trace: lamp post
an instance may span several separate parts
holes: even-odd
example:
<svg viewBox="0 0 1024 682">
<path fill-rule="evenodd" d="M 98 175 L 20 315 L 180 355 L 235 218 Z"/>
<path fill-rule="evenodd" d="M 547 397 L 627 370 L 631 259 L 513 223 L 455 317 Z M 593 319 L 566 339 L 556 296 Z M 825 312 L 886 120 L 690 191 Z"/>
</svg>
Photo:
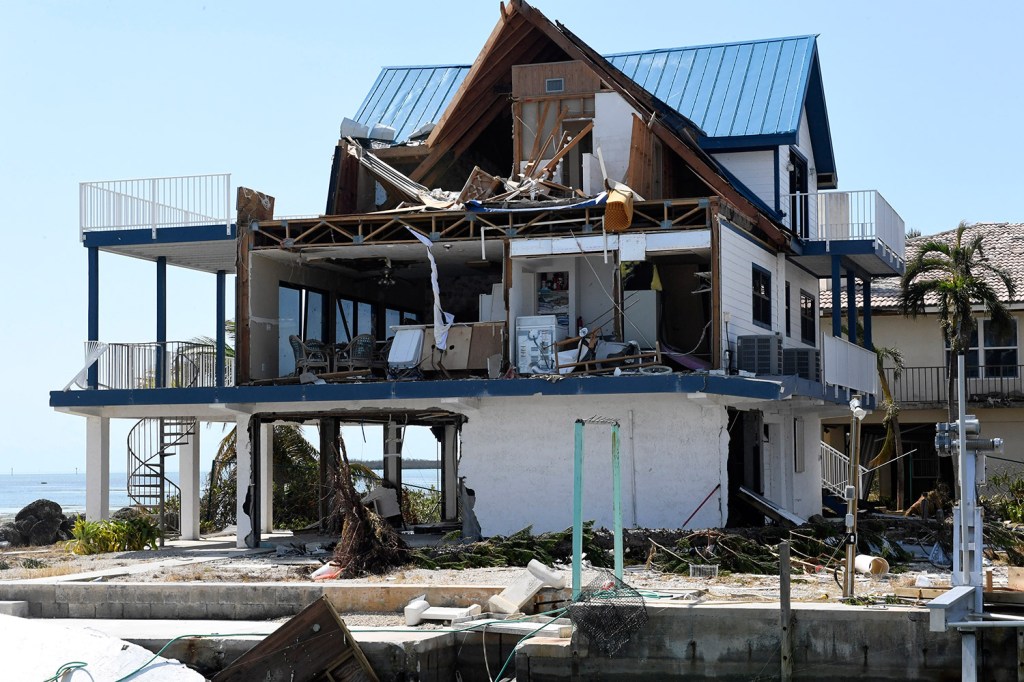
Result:
<svg viewBox="0 0 1024 682">
<path fill-rule="evenodd" d="M 843 598 L 854 597 L 854 585 L 855 563 L 857 548 L 857 507 L 860 491 L 859 452 L 860 446 L 860 428 L 861 420 L 868 414 L 861 406 L 860 396 L 855 394 L 849 404 L 851 411 L 851 428 L 848 483 L 844 491 L 847 502 L 846 527 L 846 540 L 845 569 L 843 587 Z"/>
</svg>

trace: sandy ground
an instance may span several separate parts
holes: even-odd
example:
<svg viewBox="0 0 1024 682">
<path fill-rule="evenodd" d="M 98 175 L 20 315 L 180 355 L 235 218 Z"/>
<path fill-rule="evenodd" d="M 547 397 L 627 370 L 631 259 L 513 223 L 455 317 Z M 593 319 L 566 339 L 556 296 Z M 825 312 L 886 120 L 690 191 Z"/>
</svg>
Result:
<svg viewBox="0 0 1024 682">
<path fill-rule="evenodd" d="M 50 578 L 102 571 L 109 582 L 185 582 L 196 581 L 265 582 L 310 581 L 310 575 L 328 556 L 280 556 L 273 550 L 257 553 L 235 550 L 228 538 L 220 538 L 219 547 L 199 547 L 175 542 L 162 549 L 86 556 L 74 555 L 59 546 L 0 550 L 0 581 Z M 779 594 L 779 577 L 736 573 L 712 578 L 692 578 L 687 575 L 669 574 L 634 566 L 626 568 L 625 582 L 644 593 L 662 593 L 680 598 L 744 601 L 777 601 Z M 403 567 L 383 576 L 365 576 L 358 581 L 400 584 L 473 584 L 503 586 L 511 583 L 525 569 L 519 568 L 486 568 L 459 570 L 434 570 Z M 858 575 L 856 595 L 884 599 L 898 586 L 910 586 L 927 582 L 935 585 L 948 584 L 950 574 L 926 563 L 908 565 L 900 572 L 877 577 Z M 842 592 L 831 571 L 792 574 L 792 597 L 794 601 L 826 601 L 839 599 Z M 1005 586 L 1007 581 L 1006 566 L 992 566 L 994 586 Z M 584 584 L 598 574 L 585 570 Z M 292 542 L 291 538 L 283 536 L 271 539 L 277 542 Z M 569 566 L 555 566 L 565 572 L 568 581 L 571 571 Z M 298 544 L 317 541 L 304 536 Z"/>
</svg>

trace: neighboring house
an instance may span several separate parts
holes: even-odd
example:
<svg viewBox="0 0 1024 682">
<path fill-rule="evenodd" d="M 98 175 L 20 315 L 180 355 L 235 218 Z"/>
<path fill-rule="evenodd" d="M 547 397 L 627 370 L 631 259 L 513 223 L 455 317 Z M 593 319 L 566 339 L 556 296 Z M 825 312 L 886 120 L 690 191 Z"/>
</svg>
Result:
<svg viewBox="0 0 1024 682">
<path fill-rule="evenodd" d="M 384 426 L 385 478 L 400 485 L 402 431 L 411 426 L 430 427 L 442 458 L 442 517 L 458 522 L 464 483 L 475 492 L 475 512 L 484 534 L 563 529 L 572 522 L 574 422 L 598 415 L 621 423 L 624 517 L 628 526 L 704 528 L 764 519 L 739 492 L 742 486 L 805 518 L 821 509 L 821 418 L 845 414 L 854 392 L 874 404 L 874 355 L 841 337 L 837 318 L 831 333 L 818 333 L 819 278 L 852 287 L 903 272 L 903 222 L 876 192 L 831 192 L 837 179 L 815 38 L 811 36 L 601 56 L 562 26 L 519 0 L 508 5 L 472 66 L 385 68 L 354 120 L 343 122 L 323 216 L 289 219 L 274 216 L 272 197 L 239 187 L 235 223 L 218 209 L 176 204 L 158 182 L 83 184 L 83 241 L 89 255 L 89 363 L 80 380 L 89 390 L 54 391 L 51 406 L 88 417 L 89 517 L 105 514 L 109 482 L 109 419 L 139 419 L 137 480 L 158 486 L 163 455 L 182 455 L 182 534 L 198 534 L 197 422 L 226 421 L 238 424 L 239 542 L 253 544 L 272 523 L 270 444 L 273 422 L 319 424 L 326 452 L 340 423 Z M 237 334 L 233 372 L 225 371 L 223 333 L 212 348 L 170 343 L 164 336 L 167 264 L 215 273 L 221 303 L 227 274 L 235 273 Z M 155 260 L 159 298 L 155 344 L 98 344 L 98 252 Z M 586 430 L 585 516 L 609 527 L 613 521 L 608 427 L 594 424 Z M 598 354 L 640 355 L 632 365 L 582 364 L 589 372 L 558 373 L 576 357 L 551 357 L 551 340 L 585 333 Z M 626 193 L 604 193 L 605 178 L 626 183 L 636 194 L 629 219 Z M 214 197 L 231 191 L 227 178 L 197 178 L 188 182 L 218 184 Z M 133 222 L 102 208 L 113 206 L 146 214 Z"/>
<path fill-rule="evenodd" d="M 936 422 L 947 422 L 947 348 L 939 323 L 936 299 L 924 314 L 911 319 L 899 313 L 900 280 L 896 278 L 875 281 L 871 289 L 875 346 L 898 348 L 903 354 L 905 367 L 899 380 L 895 379 L 892 361 L 886 363 L 886 374 L 896 402 L 901 406 L 899 415 L 904 452 L 916 451 L 907 456 L 906 483 L 909 502 L 943 482 L 953 488 L 952 460 L 937 456 L 934 442 Z M 1024 328 L 1024 223 L 976 223 L 964 231 L 964 243 L 981 233 L 984 253 L 990 263 L 1009 272 L 1017 284 L 1016 298 L 1003 301 L 1014 315 L 1014 329 L 1001 335 L 988 327 L 984 308 L 976 307 L 979 329 L 972 337 L 971 348 L 965 359 L 967 367 L 967 411 L 980 419 L 983 437 L 1003 437 L 1005 452 L 986 457 L 988 476 L 1006 471 L 1020 474 L 1024 456 L 1024 370 L 1020 336 Z M 862 459 L 870 459 L 880 449 L 884 434 L 879 411 L 864 419 Z M 907 260 L 912 260 L 925 241 L 954 242 L 956 229 L 912 238 L 906 241 Z M 825 440 L 842 450 L 847 424 L 832 420 L 825 425 Z M 882 496 L 895 497 L 896 467 L 891 464 L 878 472 Z M 822 293 L 822 311 L 832 311 L 831 291 Z M 1004 286 L 993 278 L 993 289 L 1005 296 Z M 843 292 L 839 305 L 846 311 L 847 292 Z M 863 292 L 858 289 L 856 301 L 862 305 Z"/>
</svg>

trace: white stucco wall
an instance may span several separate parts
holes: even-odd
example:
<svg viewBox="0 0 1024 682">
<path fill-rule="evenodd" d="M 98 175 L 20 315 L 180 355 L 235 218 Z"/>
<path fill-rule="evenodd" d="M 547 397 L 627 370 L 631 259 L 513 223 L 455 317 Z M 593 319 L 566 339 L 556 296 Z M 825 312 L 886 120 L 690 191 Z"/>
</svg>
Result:
<svg viewBox="0 0 1024 682">
<path fill-rule="evenodd" d="M 486 399 L 463 427 L 460 474 L 476 493 L 476 510 L 484 535 L 507 534 L 532 525 L 535 532 L 562 530 L 572 525 L 574 420 L 597 415 L 620 419 L 623 517 L 625 526 L 679 527 L 720 480 L 724 485 L 691 521 L 689 527 L 711 527 L 724 525 L 727 487 L 725 480 L 727 451 L 726 410 L 716 405 L 699 403 L 680 395 L 627 395 Z M 590 425 L 585 427 L 584 518 L 605 527 L 612 527 L 612 499 L 610 426 Z"/>
</svg>

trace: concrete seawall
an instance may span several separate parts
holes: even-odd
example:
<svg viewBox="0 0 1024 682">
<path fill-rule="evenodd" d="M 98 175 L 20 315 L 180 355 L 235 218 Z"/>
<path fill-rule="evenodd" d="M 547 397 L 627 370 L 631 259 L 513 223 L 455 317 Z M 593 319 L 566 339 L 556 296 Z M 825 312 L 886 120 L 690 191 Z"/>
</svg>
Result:
<svg viewBox="0 0 1024 682">
<path fill-rule="evenodd" d="M 708 680 L 778 679 L 780 667 L 780 618 L 778 604 L 690 605 L 648 601 L 649 623 L 611 658 L 589 649 L 585 638 L 574 637 L 573 645 L 559 640 L 531 640 L 520 646 L 516 661 L 517 671 L 532 682 L 551 682 L 572 679 L 601 680 L 663 680 L 667 679 Z M 959 632 L 929 633 L 927 609 L 912 607 L 867 608 L 830 604 L 794 604 L 794 679 L 836 682 L 882 680 L 947 682 L 960 679 L 961 640 Z M 979 631 L 981 678 L 990 682 L 1018 680 L 1016 631 L 1009 628 Z"/>
<path fill-rule="evenodd" d="M 324 594 L 339 613 L 397 612 L 416 595 L 425 594 L 432 605 L 449 606 L 483 603 L 501 587 L 473 585 L 396 585 L 377 582 L 351 583 L 113 583 L 35 582 L 0 582 L 0 601 L 26 601 L 28 614 L 35 618 L 69 618 L 126 629 L 120 636 L 155 651 L 183 632 L 230 632 L 222 621 L 234 621 L 240 632 L 270 632 L 277 626 L 268 619 L 290 617 Z M 571 639 L 530 639 L 520 645 L 515 655 L 516 679 L 546 682 L 570 680 L 666 680 L 741 680 L 778 678 L 780 663 L 779 606 L 771 603 L 685 604 L 668 600 L 650 600 L 646 603 L 650 621 L 611 657 L 600 654 L 578 633 Z M 943 682 L 960 678 L 961 638 L 959 632 L 930 633 L 926 608 L 902 606 L 854 607 L 831 603 L 795 603 L 794 608 L 794 679 L 837 682 L 875 680 Z M 492 665 L 510 655 L 520 638 L 508 635 L 465 633 L 357 629 L 354 635 L 382 679 L 448 680 L 457 672 L 465 681 L 486 680 L 482 655 L 485 644 Z M 1017 681 L 1017 633 L 1009 629 L 979 630 L 980 679 L 992 682 Z M 226 665 L 260 639 L 256 637 L 178 641 L 169 653 L 208 672 Z M 550 592 L 543 596 L 546 604 L 568 596 Z"/>
</svg>

